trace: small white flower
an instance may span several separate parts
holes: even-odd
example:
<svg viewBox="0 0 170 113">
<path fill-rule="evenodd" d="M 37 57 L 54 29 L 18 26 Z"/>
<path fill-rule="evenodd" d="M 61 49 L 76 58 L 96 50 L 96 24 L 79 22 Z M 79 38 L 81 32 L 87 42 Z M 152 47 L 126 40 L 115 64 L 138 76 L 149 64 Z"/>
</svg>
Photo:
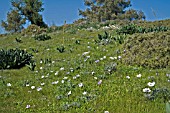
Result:
<svg viewBox="0 0 170 113">
<path fill-rule="evenodd" d="M 41 76 L 41 78 L 44 78 L 46 76 Z"/>
<path fill-rule="evenodd" d="M 30 105 L 26 105 L 26 109 L 30 108 L 31 106 Z"/>
<path fill-rule="evenodd" d="M 7 86 L 10 87 L 12 86 L 11 83 L 7 83 Z"/>
<path fill-rule="evenodd" d="M 53 65 L 55 62 L 56 61 L 52 61 Z"/>
<path fill-rule="evenodd" d="M 78 85 L 79 87 L 83 87 L 83 83 L 79 83 Z"/>
<path fill-rule="evenodd" d="M 43 68 L 44 67 L 40 67 L 41 71 Z"/>
<path fill-rule="evenodd" d="M 117 57 L 114 57 L 114 59 L 117 59 Z"/>
<path fill-rule="evenodd" d="M 36 91 L 41 91 L 43 89 L 40 87 L 36 89 L 38 90 Z"/>
<path fill-rule="evenodd" d="M 41 86 L 44 86 L 45 84 L 46 83 L 41 83 Z"/>
<path fill-rule="evenodd" d="M 130 79 L 130 76 L 126 76 L 127 79 Z"/>
<path fill-rule="evenodd" d="M 86 58 L 90 58 L 90 56 L 86 56 Z"/>
<path fill-rule="evenodd" d="M 43 62 L 41 59 L 40 63 L 42 64 Z"/>
<path fill-rule="evenodd" d="M 139 74 L 138 73 L 137 78 L 141 78 L 141 76 L 143 75 Z"/>
<path fill-rule="evenodd" d="M 104 113 L 109 113 L 109 111 L 104 111 Z"/>
<path fill-rule="evenodd" d="M 59 82 L 60 81 L 56 81 L 52 82 L 52 84 L 58 84 Z"/>
<path fill-rule="evenodd" d="M 28 84 L 26 84 L 26 87 L 31 86 Z"/>
<path fill-rule="evenodd" d="M 51 49 L 48 48 L 45 50 L 49 51 Z"/>
<path fill-rule="evenodd" d="M 100 58 L 101 62 L 103 59 L 104 58 Z"/>
<path fill-rule="evenodd" d="M 71 95 L 72 92 L 70 90 L 67 95 L 69 95 L 67 96 Z"/>
<path fill-rule="evenodd" d="M 121 59 L 123 57 L 119 56 L 118 55 L 118 59 Z"/>
<path fill-rule="evenodd" d="M 64 80 L 62 80 L 61 83 L 64 83 Z"/>
<path fill-rule="evenodd" d="M 144 88 L 143 91 L 144 93 L 148 93 L 151 92 L 150 88 Z"/>
<path fill-rule="evenodd" d="M 86 95 L 88 93 L 85 91 L 81 94 Z"/>
<path fill-rule="evenodd" d="M 62 67 L 61 66 L 60 71 L 64 70 L 64 67 Z"/>
<path fill-rule="evenodd" d="M 97 80 L 97 77 L 94 77 L 95 80 Z"/>
<path fill-rule="evenodd" d="M 58 75 L 58 71 L 57 72 L 56 70 L 55 75 Z"/>
<path fill-rule="evenodd" d="M 74 76 L 73 75 L 73 79 L 76 79 L 78 77 Z"/>
<path fill-rule="evenodd" d="M 114 57 L 108 57 L 112 60 L 114 60 Z"/>
<path fill-rule="evenodd" d="M 155 86 L 155 82 L 150 82 L 149 81 L 148 86 L 152 87 Z"/>
<path fill-rule="evenodd" d="M 106 56 L 103 56 L 103 59 L 106 59 Z"/>
<path fill-rule="evenodd" d="M 78 78 L 81 76 L 79 74 L 75 76 Z"/>
<path fill-rule="evenodd" d="M 87 48 L 92 48 L 89 46 L 87 46 Z"/>
<path fill-rule="evenodd" d="M 82 55 L 84 56 L 90 53 L 91 52 L 84 52 Z"/>
<path fill-rule="evenodd" d="M 94 73 L 96 72 L 92 71 L 92 75 L 96 74 Z"/>
<path fill-rule="evenodd" d="M 65 80 L 69 78 L 67 77 L 62 78 Z"/>
<path fill-rule="evenodd" d="M 52 73 L 55 71 L 50 71 Z"/>
<path fill-rule="evenodd" d="M 35 86 L 31 86 L 31 89 L 35 89 Z"/>
</svg>

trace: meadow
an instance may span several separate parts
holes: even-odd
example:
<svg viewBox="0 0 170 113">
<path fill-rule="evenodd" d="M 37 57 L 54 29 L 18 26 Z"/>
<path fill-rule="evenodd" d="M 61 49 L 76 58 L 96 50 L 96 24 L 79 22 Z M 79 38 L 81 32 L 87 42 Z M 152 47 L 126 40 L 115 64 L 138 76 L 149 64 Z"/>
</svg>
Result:
<svg viewBox="0 0 170 113">
<path fill-rule="evenodd" d="M 94 27 L 85 28 L 83 29 L 72 27 L 68 29 L 60 29 L 46 33 L 51 39 L 42 41 L 36 40 L 32 36 L 28 35 L 24 36 L 19 33 L 4 35 L 0 37 L 0 49 L 9 50 L 7 49 L 18 48 L 24 50 L 33 55 L 33 59 L 36 65 L 34 71 L 31 71 L 27 65 L 19 69 L 0 69 L 0 113 L 29 113 L 33 112 L 38 113 L 166 113 L 166 104 L 170 99 L 170 66 L 167 62 L 166 67 L 163 60 L 161 66 L 157 64 L 152 67 L 152 63 L 150 60 L 138 59 L 132 60 L 137 63 L 127 63 L 128 58 L 138 57 L 141 55 L 136 55 L 138 52 L 131 54 L 127 52 L 128 48 L 127 43 L 134 44 L 127 39 L 133 40 L 128 37 L 139 37 L 144 35 L 148 36 L 155 34 L 155 39 L 159 36 L 164 34 L 168 35 L 170 31 L 160 32 L 159 33 L 152 31 L 152 33 L 117 34 L 116 30 L 120 28 L 112 28 L 102 27 L 99 29 L 93 29 Z M 165 50 L 167 54 L 165 59 L 169 60 L 170 55 L 169 48 Z M 170 41 L 170 37 L 166 37 L 166 47 L 169 47 Z M 149 61 L 148 66 L 144 63 L 138 63 L 140 61 Z M 156 23 L 148 23 L 148 25 L 158 25 Z M 146 27 L 144 23 L 139 23 L 139 25 Z M 20 42 L 16 41 L 16 37 L 22 41 Z M 143 50 L 141 45 L 138 51 Z M 161 61 L 165 57 L 160 56 Z M 117 26 L 121 27 L 121 23 Z M 161 25 L 166 25 L 169 27 L 166 23 Z"/>
</svg>

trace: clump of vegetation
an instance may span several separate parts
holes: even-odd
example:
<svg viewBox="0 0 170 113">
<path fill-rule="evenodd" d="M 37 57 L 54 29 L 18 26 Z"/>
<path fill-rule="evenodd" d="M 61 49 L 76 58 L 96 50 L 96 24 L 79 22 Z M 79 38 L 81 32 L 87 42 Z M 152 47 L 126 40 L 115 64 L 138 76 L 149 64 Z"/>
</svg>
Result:
<svg viewBox="0 0 170 113">
<path fill-rule="evenodd" d="M 164 32 L 166 33 L 156 33 L 140 34 L 134 35 L 129 37 L 124 45 L 125 51 L 123 61 L 125 64 L 132 65 L 136 65 L 153 68 L 165 68 L 169 66 L 170 66 L 170 49 L 169 47 L 170 43 L 169 38 L 170 40 L 170 33 L 168 32 Z"/>
<path fill-rule="evenodd" d="M 65 52 L 65 48 L 62 44 L 61 46 L 57 47 L 57 50 L 61 53 Z"/>
<path fill-rule="evenodd" d="M 41 28 L 39 26 L 32 24 L 31 25 L 26 28 L 28 29 L 24 29 L 22 32 L 22 35 L 27 36 L 27 35 L 30 36 L 38 35 L 43 33 L 47 31 L 45 30 L 47 29 Z"/>
<path fill-rule="evenodd" d="M 142 33 L 157 32 L 164 32 L 169 30 L 169 28 L 165 26 L 161 26 L 151 27 L 146 28 L 139 26 L 138 26 L 135 24 L 129 24 L 122 27 L 122 28 L 117 30 L 117 33 L 120 34 L 130 34 L 131 35 L 135 33 Z"/>
<path fill-rule="evenodd" d="M 32 55 L 23 50 L 19 49 L 11 49 L 7 50 L 1 49 L 0 52 L 0 69 L 16 69 L 20 68 L 26 64 L 27 64 L 31 61 L 32 57 Z"/>
<path fill-rule="evenodd" d="M 51 37 L 49 35 L 45 34 L 42 34 L 34 36 L 34 39 L 39 41 L 43 41 L 51 39 Z"/>
</svg>

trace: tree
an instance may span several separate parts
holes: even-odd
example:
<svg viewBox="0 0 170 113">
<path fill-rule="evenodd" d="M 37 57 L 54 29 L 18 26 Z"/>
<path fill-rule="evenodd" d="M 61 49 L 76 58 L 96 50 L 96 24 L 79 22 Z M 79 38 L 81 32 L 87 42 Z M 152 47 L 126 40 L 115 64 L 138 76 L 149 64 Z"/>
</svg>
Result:
<svg viewBox="0 0 170 113">
<path fill-rule="evenodd" d="M 42 8 L 43 3 L 42 2 L 41 0 L 12 0 L 12 6 L 18 10 L 22 16 L 23 16 L 28 20 L 32 23 L 30 24 L 34 24 L 41 27 L 47 27 L 47 26 L 43 20 L 42 15 L 38 14 L 44 10 L 44 8 Z"/>
<path fill-rule="evenodd" d="M 126 19 L 121 17 L 127 17 L 125 16 L 124 16 L 126 12 L 126 10 L 125 9 L 131 6 L 131 4 L 130 0 L 85 0 L 84 3 L 88 8 L 85 11 L 79 10 L 79 15 L 80 15 L 87 19 L 87 20 L 94 21 L 100 21 L 98 22 L 107 20 L 122 19 Z M 139 16 L 136 10 L 131 10 L 127 13 L 130 14 L 130 12 L 135 11 L 135 13 L 136 13 L 138 17 L 142 18 L 144 14 L 145 13 L 140 12 L 141 15 Z M 136 16 L 135 14 L 134 16 Z"/>
<path fill-rule="evenodd" d="M 23 28 L 23 23 L 24 25 L 26 20 L 22 18 L 22 17 L 17 10 L 12 10 L 12 11 L 7 13 L 7 21 L 6 22 L 4 21 L 1 22 L 1 26 L 4 28 L 5 28 L 6 31 L 13 32 L 18 32 L 22 30 Z"/>
</svg>

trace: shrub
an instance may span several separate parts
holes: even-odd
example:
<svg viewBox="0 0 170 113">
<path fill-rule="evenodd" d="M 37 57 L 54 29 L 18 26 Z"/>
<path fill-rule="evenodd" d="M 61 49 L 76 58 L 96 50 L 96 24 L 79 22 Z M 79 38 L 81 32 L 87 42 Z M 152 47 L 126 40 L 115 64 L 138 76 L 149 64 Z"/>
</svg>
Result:
<svg viewBox="0 0 170 113">
<path fill-rule="evenodd" d="M 51 37 L 49 35 L 45 34 L 42 34 L 34 36 L 34 39 L 39 41 L 43 41 L 51 39 Z"/>
<path fill-rule="evenodd" d="M 30 60 L 31 62 L 32 55 L 23 50 L 19 49 L 11 49 L 7 50 L 1 49 L 0 52 L 0 69 L 16 69 L 20 68 L 26 64 L 29 64 Z"/>
<path fill-rule="evenodd" d="M 124 48 L 126 51 L 123 55 L 123 61 L 125 64 L 132 65 L 136 65 L 145 67 L 156 68 L 165 68 L 169 66 L 170 66 L 170 39 L 170 32 L 166 32 L 164 33 L 157 33 L 139 34 L 133 35 L 127 38 L 127 40 L 124 44 Z"/>
</svg>

